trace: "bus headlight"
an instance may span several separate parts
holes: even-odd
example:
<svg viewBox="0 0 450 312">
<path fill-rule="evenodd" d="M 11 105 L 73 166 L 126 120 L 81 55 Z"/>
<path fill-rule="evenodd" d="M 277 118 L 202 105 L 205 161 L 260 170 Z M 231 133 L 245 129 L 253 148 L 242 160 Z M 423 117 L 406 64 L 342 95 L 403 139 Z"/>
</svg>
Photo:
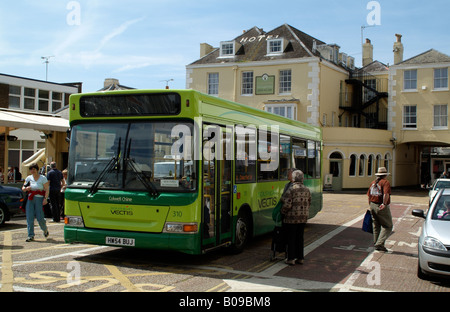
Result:
<svg viewBox="0 0 450 312">
<path fill-rule="evenodd" d="M 198 227 L 197 223 L 188 223 L 170 222 L 166 222 L 164 228 L 163 232 L 166 233 L 180 233 L 193 234 L 198 232 Z"/>
<path fill-rule="evenodd" d="M 65 225 L 75 227 L 84 227 L 84 225 L 83 218 L 80 216 L 67 216 L 64 218 L 65 224 Z"/>
</svg>

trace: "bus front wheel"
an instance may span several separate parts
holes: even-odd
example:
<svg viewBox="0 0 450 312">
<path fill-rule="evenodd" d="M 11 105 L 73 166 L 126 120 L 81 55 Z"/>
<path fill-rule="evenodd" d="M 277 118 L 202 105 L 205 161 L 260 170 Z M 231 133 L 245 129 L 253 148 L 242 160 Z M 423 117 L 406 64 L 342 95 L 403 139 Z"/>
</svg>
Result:
<svg viewBox="0 0 450 312">
<path fill-rule="evenodd" d="M 250 217 L 247 212 L 240 211 L 238 215 L 238 218 L 236 223 L 235 232 L 235 240 L 231 247 L 233 251 L 237 253 L 242 252 L 248 242 L 250 238 L 251 232 Z"/>
</svg>

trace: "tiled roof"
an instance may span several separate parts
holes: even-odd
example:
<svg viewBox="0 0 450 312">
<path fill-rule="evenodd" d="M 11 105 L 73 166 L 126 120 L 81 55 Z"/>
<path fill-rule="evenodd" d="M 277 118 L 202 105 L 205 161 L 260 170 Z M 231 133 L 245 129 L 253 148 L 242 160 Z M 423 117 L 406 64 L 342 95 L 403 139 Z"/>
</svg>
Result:
<svg viewBox="0 0 450 312">
<path fill-rule="evenodd" d="M 268 32 L 258 27 L 254 27 L 246 31 L 241 35 L 232 40 L 241 45 L 233 57 L 220 57 L 220 48 L 217 48 L 190 65 L 238 62 L 261 61 L 265 61 L 275 59 L 289 59 L 316 56 L 320 56 L 319 52 L 313 50 L 314 43 L 317 46 L 326 44 L 324 42 L 317 39 L 287 24 L 284 24 Z M 267 55 L 267 38 L 282 38 L 288 42 L 283 54 L 275 55 Z"/>
<path fill-rule="evenodd" d="M 113 83 L 98 90 L 98 92 L 105 91 L 126 90 L 130 90 L 135 89 L 130 87 L 129 87 L 118 84 L 115 84 Z"/>
<path fill-rule="evenodd" d="M 411 58 L 397 64 L 395 65 L 417 65 L 431 63 L 449 63 L 450 61 L 450 56 L 433 49 L 430 49 L 430 50 Z"/>
<path fill-rule="evenodd" d="M 390 68 L 386 65 L 378 61 L 374 61 L 369 64 L 363 67 L 358 69 L 355 71 L 357 75 L 360 72 L 368 72 L 366 73 L 375 72 L 381 72 L 386 71 L 386 73 L 389 69 Z"/>
</svg>

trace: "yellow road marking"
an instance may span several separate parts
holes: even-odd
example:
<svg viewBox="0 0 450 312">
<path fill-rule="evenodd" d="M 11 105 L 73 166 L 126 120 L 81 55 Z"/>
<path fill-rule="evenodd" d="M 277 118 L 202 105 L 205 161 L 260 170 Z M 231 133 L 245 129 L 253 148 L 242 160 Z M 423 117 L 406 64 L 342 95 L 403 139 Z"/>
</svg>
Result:
<svg viewBox="0 0 450 312">
<path fill-rule="evenodd" d="M 2 255 L 2 278 L 1 282 L 2 286 L 0 292 L 13 292 L 13 279 L 14 281 L 12 266 L 12 255 L 11 251 L 12 243 L 12 234 L 9 232 L 4 232 L 3 252 Z"/>
<path fill-rule="evenodd" d="M 120 282 L 122 286 L 126 288 L 128 291 L 135 292 L 139 292 L 142 290 L 141 289 L 137 287 L 116 267 L 112 265 L 105 265 L 105 266 L 110 272 L 113 276 L 115 278 Z"/>
</svg>

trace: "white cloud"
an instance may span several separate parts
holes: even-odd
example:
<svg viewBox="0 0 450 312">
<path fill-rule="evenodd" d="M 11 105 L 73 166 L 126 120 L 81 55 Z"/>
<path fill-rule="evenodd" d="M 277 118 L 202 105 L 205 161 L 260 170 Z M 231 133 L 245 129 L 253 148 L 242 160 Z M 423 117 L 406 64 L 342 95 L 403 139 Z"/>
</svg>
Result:
<svg viewBox="0 0 450 312">
<path fill-rule="evenodd" d="M 100 51 L 106 44 L 114 38 L 122 34 L 132 25 L 144 20 L 144 18 L 137 18 L 139 19 L 134 19 L 126 22 L 122 24 L 117 28 L 116 28 L 111 32 L 104 36 L 100 42 L 100 45 L 97 47 L 96 51 Z"/>
</svg>

